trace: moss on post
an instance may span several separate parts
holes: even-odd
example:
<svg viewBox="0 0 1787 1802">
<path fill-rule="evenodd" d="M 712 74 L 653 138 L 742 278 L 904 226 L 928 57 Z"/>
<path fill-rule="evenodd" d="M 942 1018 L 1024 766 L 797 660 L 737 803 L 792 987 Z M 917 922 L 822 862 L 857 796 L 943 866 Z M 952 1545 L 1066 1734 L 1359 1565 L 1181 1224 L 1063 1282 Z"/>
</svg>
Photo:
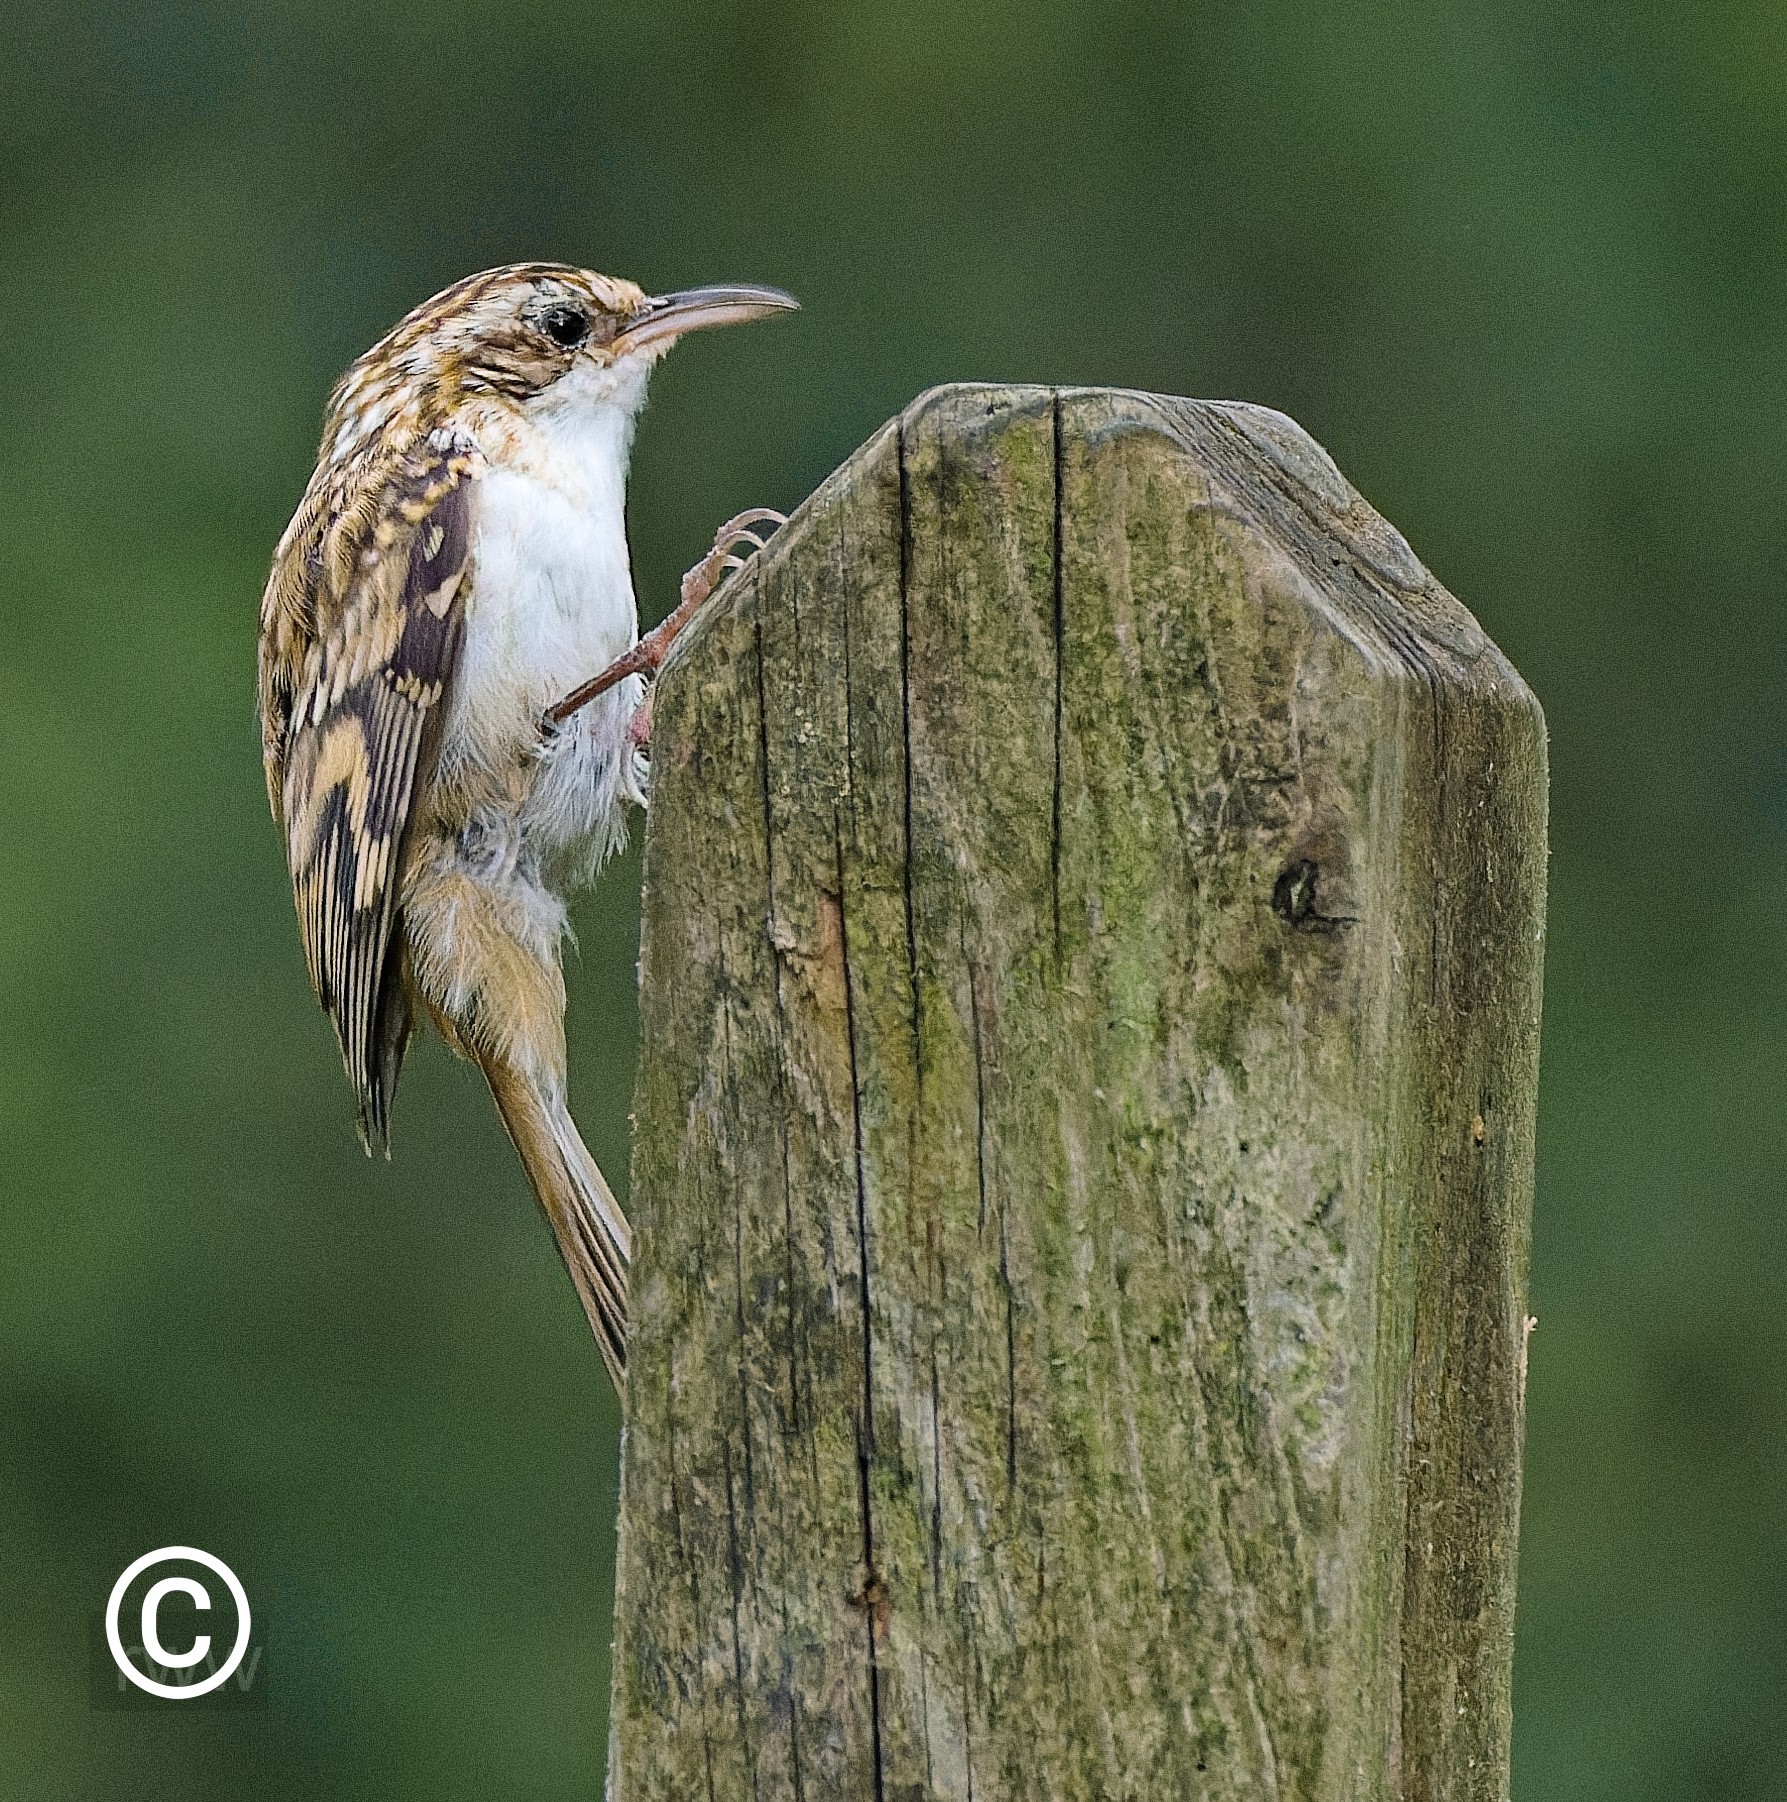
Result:
<svg viewBox="0 0 1787 1802">
<path fill-rule="evenodd" d="M 614 1800 L 1504 1797 L 1545 846 L 1543 720 L 1515 671 L 1305 434 L 1270 411 L 1109 391 L 959 387 L 927 394 L 837 471 L 693 629 L 661 681 L 646 870 L 642 1050 L 632 1191 L 638 1245 L 616 1630 L 611 1776 Z"/>
</svg>

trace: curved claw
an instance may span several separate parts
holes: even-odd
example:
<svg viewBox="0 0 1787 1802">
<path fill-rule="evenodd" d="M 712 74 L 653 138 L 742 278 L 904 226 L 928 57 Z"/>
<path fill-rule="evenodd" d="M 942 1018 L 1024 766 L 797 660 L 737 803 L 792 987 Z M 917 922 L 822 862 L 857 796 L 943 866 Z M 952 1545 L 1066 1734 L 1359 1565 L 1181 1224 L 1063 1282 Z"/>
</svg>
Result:
<svg viewBox="0 0 1787 1802">
<path fill-rule="evenodd" d="M 765 541 L 744 529 L 731 529 L 730 522 L 716 537 L 713 547 L 705 557 L 684 574 L 679 589 L 681 601 L 678 616 L 686 608 L 692 611 L 709 596 L 726 570 L 742 567 L 744 560 L 731 552 L 731 545 L 748 542 L 758 550 L 765 548 Z"/>
</svg>

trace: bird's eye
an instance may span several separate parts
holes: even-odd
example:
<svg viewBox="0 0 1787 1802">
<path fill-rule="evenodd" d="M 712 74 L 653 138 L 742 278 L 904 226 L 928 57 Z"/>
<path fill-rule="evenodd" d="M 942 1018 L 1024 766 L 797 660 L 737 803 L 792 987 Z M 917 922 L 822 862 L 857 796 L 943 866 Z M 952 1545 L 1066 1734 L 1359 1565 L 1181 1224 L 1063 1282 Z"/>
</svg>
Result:
<svg viewBox="0 0 1787 1802">
<path fill-rule="evenodd" d="M 541 328 L 560 347 L 570 349 L 582 344 L 588 336 L 590 327 L 586 314 L 569 305 L 557 305 L 547 309 L 541 316 Z"/>
</svg>

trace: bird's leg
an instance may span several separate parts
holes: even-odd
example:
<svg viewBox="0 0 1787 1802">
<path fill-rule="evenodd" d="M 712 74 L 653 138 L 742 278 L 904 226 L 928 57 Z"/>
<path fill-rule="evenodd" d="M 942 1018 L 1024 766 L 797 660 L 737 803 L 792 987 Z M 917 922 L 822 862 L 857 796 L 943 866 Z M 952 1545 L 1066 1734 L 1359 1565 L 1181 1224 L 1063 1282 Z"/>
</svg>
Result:
<svg viewBox="0 0 1787 1802">
<path fill-rule="evenodd" d="M 742 567 L 744 559 L 735 554 L 735 547 L 747 544 L 760 551 L 766 542 L 752 527 L 764 523 L 780 527 L 787 517 L 774 509 L 752 508 L 732 517 L 718 530 L 709 553 L 681 577 L 679 604 L 665 620 L 640 638 L 631 649 L 550 708 L 546 720 L 555 725 L 631 675 L 654 676 L 678 636 L 716 588 L 727 569 Z M 637 711 L 628 734 L 637 747 L 650 741 L 650 694 Z"/>
</svg>

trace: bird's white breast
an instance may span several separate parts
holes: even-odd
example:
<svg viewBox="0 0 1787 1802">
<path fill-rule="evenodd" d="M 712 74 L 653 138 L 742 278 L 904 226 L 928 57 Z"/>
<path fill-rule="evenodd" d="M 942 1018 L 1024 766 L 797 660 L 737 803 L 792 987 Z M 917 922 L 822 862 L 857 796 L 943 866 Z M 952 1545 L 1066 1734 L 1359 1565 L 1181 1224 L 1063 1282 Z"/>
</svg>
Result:
<svg viewBox="0 0 1787 1802">
<path fill-rule="evenodd" d="M 496 774 L 524 769 L 529 790 L 520 821 L 544 857 L 586 849 L 597 862 L 618 830 L 618 808 L 628 783 L 626 729 L 640 686 L 629 681 L 578 714 L 546 743 L 541 739 L 544 710 L 624 652 L 638 635 L 625 527 L 625 482 L 636 397 L 571 392 L 551 407 L 509 417 L 479 434 L 487 465 L 476 486 L 471 578 L 466 627 L 444 753 Z"/>
</svg>

